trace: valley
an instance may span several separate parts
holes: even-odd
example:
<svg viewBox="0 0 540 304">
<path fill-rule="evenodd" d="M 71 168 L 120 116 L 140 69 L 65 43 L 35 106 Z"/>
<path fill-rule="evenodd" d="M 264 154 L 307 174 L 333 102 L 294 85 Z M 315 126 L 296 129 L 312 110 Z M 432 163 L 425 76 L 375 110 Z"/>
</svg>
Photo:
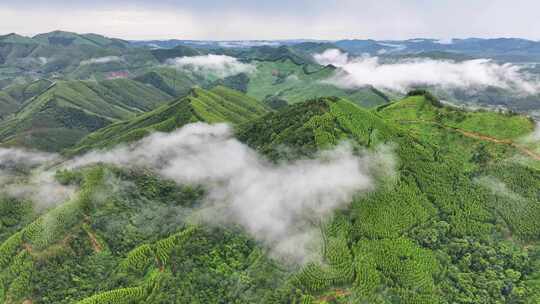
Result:
<svg viewBox="0 0 540 304">
<path fill-rule="evenodd" d="M 13 34 L 0 37 L 0 303 L 111 303 L 426 303 L 539 303 L 540 291 L 540 149 L 535 111 L 540 109 L 532 78 L 526 78 L 512 65 L 526 55 L 535 61 L 537 44 L 525 41 L 522 48 L 507 50 L 505 40 L 461 40 L 446 46 L 433 40 L 411 41 L 342 40 L 338 41 L 282 41 L 275 45 L 239 46 L 239 42 L 206 41 L 198 43 L 190 40 L 128 41 L 91 34 L 55 32 L 28 37 Z M 459 86 L 448 89 L 448 80 L 425 84 L 400 78 L 390 83 L 387 75 L 421 75 L 402 71 L 432 68 L 422 58 L 428 56 L 442 72 L 463 77 L 478 85 L 478 91 Z M 480 68 L 517 73 L 503 83 L 531 88 L 531 95 L 513 95 L 514 86 L 493 87 L 460 72 L 461 62 L 490 55 L 490 62 L 468 62 L 466 67 Z M 382 77 L 375 83 L 365 82 L 364 75 Z M 363 53 L 379 56 L 377 63 Z M 413 61 L 398 61 L 411 56 Z"/>
</svg>

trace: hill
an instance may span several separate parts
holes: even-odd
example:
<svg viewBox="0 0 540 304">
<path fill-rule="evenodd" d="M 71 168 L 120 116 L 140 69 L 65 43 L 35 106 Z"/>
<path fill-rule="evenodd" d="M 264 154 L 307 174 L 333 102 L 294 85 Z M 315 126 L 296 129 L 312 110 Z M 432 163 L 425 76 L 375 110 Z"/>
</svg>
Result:
<svg viewBox="0 0 540 304">
<path fill-rule="evenodd" d="M 132 48 L 128 42 L 119 39 L 109 38 L 95 34 L 81 34 L 59 31 L 41 34 L 32 37 L 26 37 L 15 34 L 11 34 L 0 37 L 0 82 L 0 88 L 16 83 L 29 82 L 42 78 L 60 78 L 65 80 L 74 79 L 95 79 L 100 80 L 136 72 L 143 67 L 153 64 L 159 63 L 154 57 L 149 50 Z"/>
<path fill-rule="evenodd" d="M 134 78 L 136 81 L 150 85 L 172 96 L 178 97 L 187 95 L 194 86 L 208 87 L 212 83 L 212 79 L 207 79 L 206 75 L 201 75 L 188 70 L 181 70 L 169 67 L 157 67 L 149 70 Z"/>
<path fill-rule="evenodd" d="M 99 82 L 71 81 L 59 81 L 52 85 L 45 91 L 25 101 L 25 102 L 14 116 L 0 123 L 0 140 L 6 145 L 13 145 L 52 151 L 59 151 L 76 143 L 80 138 L 89 133 L 113 122 L 131 117 L 142 112 L 152 110 L 171 98 L 169 95 L 152 87 L 127 79 L 118 79 Z"/>
<path fill-rule="evenodd" d="M 61 31 L 55 31 L 47 33 L 39 34 L 33 37 L 32 36 L 32 41 L 43 44 L 54 45 L 68 46 L 77 45 L 84 45 L 98 47 L 114 47 L 125 48 L 129 46 L 129 43 L 126 41 L 118 39 L 113 39 L 105 37 L 101 35 L 95 34 L 79 34 L 71 32 Z"/>
<path fill-rule="evenodd" d="M 169 59 L 180 57 L 194 56 L 201 55 L 205 54 L 205 52 L 186 46 L 179 45 L 173 48 L 167 49 L 155 49 L 151 51 L 152 55 L 161 63 L 165 62 Z"/>
<path fill-rule="evenodd" d="M 430 53 L 434 52 L 453 53 L 457 56 L 464 56 L 478 58 L 491 58 L 502 61 L 517 62 L 536 62 L 540 55 L 540 43 L 537 41 L 515 38 L 498 38 L 484 39 L 478 38 L 456 39 L 452 39 L 448 41 L 441 41 L 437 39 L 423 39 L 393 40 L 341 40 L 334 43 L 337 46 L 352 54 L 361 55 L 365 53 L 373 55 L 400 55 L 409 54 L 411 55 L 425 52 Z"/>
<path fill-rule="evenodd" d="M 221 79 L 217 76 L 205 75 L 186 69 L 179 69 L 171 67 L 155 67 L 133 78 L 136 80 L 153 86 L 171 95 L 178 96 L 185 96 L 193 86 L 208 88 L 216 85 L 220 85 L 244 92 L 249 96 L 264 101 L 268 104 L 274 103 L 279 100 L 289 103 L 294 103 L 312 98 L 328 96 L 335 96 L 346 97 L 364 106 L 373 106 L 388 102 L 388 98 L 381 92 L 371 87 L 347 90 L 339 88 L 324 81 L 335 73 L 334 67 L 323 67 L 314 63 L 310 52 L 317 49 L 323 49 L 329 45 L 314 44 L 300 45 L 294 47 L 259 47 L 247 49 L 222 49 L 212 50 L 212 53 L 234 56 L 244 63 L 249 64 L 256 68 L 256 72 L 231 75 Z M 151 52 L 161 54 L 161 61 L 174 57 L 202 55 L 202 51 L 182 46 L 175 49 L 158 49 Z"/>
<path fill-rule="evenodd" d="M 42 93 L 48 89 L 54 82 L 44 79 L 28 83 L 20 84 L 15 84 L 8 87 L 2 91 L 0 91 L 0 119 L 4 119 L 14 113 L 18 111 L 25 101 L 34 97 Z"/>
<path fill-rule="evenodd" d="M 272 61 L 289 60 L 300 65 L 314 63 L 314 60 L 309 56 L 305 56 L 301 53 L 296 51 L 292 48 L 285 46 L 273 47 L 275 46 L 257 46 L 249 48 L 231 48 L 233 49 L 226 48 L 216 52 L 222 52 L 223 54 L 239 58 L 248 61 Z"/>
<path fill-rule="evenodd" d="M 120 169 L 100 165 L 77 170 L 56 172 L 61 183 L 78 185 L 82 188 L 73 199 L 38 216 L 26 202 L 15 200 L 0 206 L 0 221 L 6 227 L 0 235 L 0 298 L 9 302 L 102 303 L 142 302 L 147 303 L 215 303 L 220 301 L 244 303 L 391 303 L 535 303 L 540 297 L 539 223 L 540 209 L 537 202 L 540 173 L 534 166 L 539 161 L 513 144 L 533 129 L 532 121 L 521 116 L 481 111 L 471 112 L 445 106 L 426 92 L 418 91 L 404 99 L 369 110 L 342 98 L 319 98 L 288 106 L 276 112 L 269 112 L 259 103 L 231 90 L 219 87 L 209 91 L 197 88 L 188 96 L 143 115 L 108 126 L 84 139 L 89 145 L 104 146 L 140 137 L 152 130 L 169 131 L 190 121 L 233 121 L 236 125 L 237 138 L 276 162 L 309 157 L 346 139 L 357 151 L 391 149 L 394 160 L 376 178 L 377 188 L 367 195 L 354 198 L 345 209 L 336 211 L 330 222 L 320 223 L 323 262 L 312 262 L 298 269 L 287 269 L 266 255 L 264 249 L 237 227 L 191 226 L 185 213 L 190 207 L 199 206 L 204 189 L 184 185 L 180 186 L 144 171 Z"/>
<path fill-rule="evenodd" d="M 280 59 L 275 61 L 262 61 L 254 63 L 257 68 L 257 72 L 250 75 L 246 85 L 247 89 L 247 94 L 261 100 L 271 101 L 274 99 L 281 99 L 286 101 L 291 104 L 303 101 L 307 99 L 332 96 L 345 97 L 361 105 L 369 107 L 385 103 L 389 100 L 383 93 L 371 87 L 347 90 L 339 88 L 324 81 L 335 74 L 335 68 L 328 66 L 327 67 L 299 64 L 289 59 Z"/>
<path fill-rule="evenodd" d="M 209 90 L 198 88 L 193 88 L 188 95 L 168 104 L 163 105 L 152 111 L 140 115 L 128 120 L 117 122 L 90 134 L 67 153 L 72 154 L 78 154 L 85 151 L 99 149 L 137 140 L 156 131 L 169 132 L 186 124 L 199 121 L 211 123 L 228 122 L 237 125 L 245 123 L 266 113 L 270 110 L 262 103 L 239 92 L 219 86 Z"/>
<path fill-rule="evenodd" d="M 11 34 L 1 35 L 0 38 L 0 42 L 3 43 L 24 43 L 28 44 L 35 43 L 37 42 L 31 39 L 31 38 L 16 34 L 17 33 L 9 33 Z"/>
<path fill-rule="evenodd" d="M 278 148 L 281 144 L 295 147 L 299 155 L 305 155 L 345 138 L 366 147 L 382 143 L 393 144 L 398 161 L 397 180 L 365 198 L 354 200 L 348 210 L 337 214 L 326 232 L 329 246 L 335 237 L 334 249 L 328 249 L 327 264 L 310 264 L 297 274 L 297 284 L 307 291 L 309 299 L 341 298 L 345 301 L 385 302 L 396 296 L 403 303 L 452 303 L 504 301 L 538 299 L 538 262 L 526 244 L 537 243 L 540 236 L 540 228 L 534 219 L 540 213 L 535 198 L 528 191 L 537 187 L 539 172 L 526 164 L 539 160 L 507 142 L 528 134 L 533 128 L 532 122 L 524 117 L 486 112 L 473 112 L 441 107 L 428 96 L 415 95 L 372 112 L 361 110 L 345 100 L 318 100 L 291 106 L 287 111 L 269 114 L 239 134 L 240 138 L 276 160 L 285 157 Z M 484 286 L 486 271 L 500 274 L 499 287 Z M 504 288 L 510 272 L 520 273 L 520 279 L 512 283 L 512 292 Z M 510 257 L 526 257 L 521 267 L 513 264 Z M 497 256 L 497 265 L 481 265 L 482 261 Z M 510 160 L 517 155 L 527 160 L 523 163 Z M 530 294 L 519 297 L 518 290 L 529 290 Z M 489 290 L 489 295 L 479 295 L 481 290 Z M 506 258 L 501 257 L 501 252 L 508 252 Z M 466 276 L 469 280 L 454 280 Z M 429 118 L 441 121 L 434 124 Z M 519 185 L 523 177 L 526 185 Z"/>
</svg>

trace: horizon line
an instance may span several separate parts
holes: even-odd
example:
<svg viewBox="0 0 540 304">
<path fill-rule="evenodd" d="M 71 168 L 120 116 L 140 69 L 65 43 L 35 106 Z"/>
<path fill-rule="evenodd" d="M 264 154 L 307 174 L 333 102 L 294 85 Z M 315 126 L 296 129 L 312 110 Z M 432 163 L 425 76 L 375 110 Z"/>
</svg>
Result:
<svg viewBox="0 0 540 304">
<path fill-rule="evenodd" d="M 394 38 L 364 38 L 346 37 L 338 39 L 305 38 L 272 38 L 250 39 L 234 38 L 236 39 L 223 39 L 181 38 L 180 37 L 174 38 L 152 38 L 132 39 L 128 39 L 115 36 L 110 36 L 106 34 L 102 34 L 97 32 L 80 32 L 58 29 L 50 31 L 31 34 L 21 34 L 16 32 L 0 33 L 0 37 L 3 37 L 11 35 L 16 35 L 32 39 L 40 35 L 49 34 L 59 32 L 81 35 L 86 35 L 90 34 L 99 35 L 107 38 L 123 40 L 128 42 L 147 41 L 165 41 L 169 40 L 188 41 L 236 42 L 237 41 L 296 41 L 317 42 L 334 42 L 346 40 L 358 40 L 389 41 L 401 41 L 424 40 L 438 41 L 449 40 L 467 40 L 472 39 L 485 40 L 508 39 L 516 39 L 536 42 L 540 42 L 540 38 L 538 40 L 516 36 L 503 36 L 481 37 L 470 36 L 465 38 L 461 37 L 434 38 L 432 37 L 415 37 L 398 39 Z"/>
</svg>

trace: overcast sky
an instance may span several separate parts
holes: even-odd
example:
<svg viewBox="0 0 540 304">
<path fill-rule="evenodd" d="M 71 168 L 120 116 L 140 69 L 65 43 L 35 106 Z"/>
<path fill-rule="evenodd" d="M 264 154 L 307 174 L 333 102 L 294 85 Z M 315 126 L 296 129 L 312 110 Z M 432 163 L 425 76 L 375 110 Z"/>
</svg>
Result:
<svg viewBox="0 0 540 304">
<path fill-rule="evenodd" d="M 93 32 L 126 39 L 162 39 L 166 38 L 231 40 L 238 39 L 289 39 L 302 38 L 325 39 L 362 38 L 385 39 L 430 38 L 503 37 L 518 37 L 540 40 L 540 0 L 295 0 L 121 0 L 0 0 L 0 33 L 14 32 L 30 35 L 58 29 L 79 32 Z"/>
</svg>

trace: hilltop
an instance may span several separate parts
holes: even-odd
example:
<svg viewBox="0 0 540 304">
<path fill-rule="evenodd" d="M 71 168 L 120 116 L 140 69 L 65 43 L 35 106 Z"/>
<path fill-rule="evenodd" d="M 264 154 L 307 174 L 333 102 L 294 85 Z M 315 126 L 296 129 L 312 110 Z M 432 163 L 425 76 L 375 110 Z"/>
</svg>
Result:
<svg viewBox="0 0 540 304">
<path fill-rule="evenodd" d="M 357 197 L 320 227 L 323 244 L 323 262 L 312 262 L 299 268 L 288 269 L 266 255 L 265 250 L 239 227 L 191 226 L 183 215 L 187 208 L 199 206 L 204 189 L 187 185 L 179 186 L 150 172 L 97 165 L 78 170 L 57 172 L 57 178 L 63 183 L 80 185 L 81 189 L 75 198 L 40 215 L 32 213 L 26 202 L 15 201 L 0 210 L 0 217 L 8 232 L 0 235 L 0 295 L 9 301 L 72 303 L 121 303 L 126 302 L 163 303 L 172 301 L 210 303 L 222 301 L 277 303 L 369 302 L 374 303 L 485 303 L 502 302 L 533 303 L 540 297 L 538 247 L 540 232 L 537 198 L 540 176 L 538 161 L 506 142 L 517 142 L 533 130 L 533 121 L 518 115 L 481 111 L 468 111 L 443 105 L 429 93 L 418 91 L 403 99 L 370 109 L 342 98 L 317 98 L 272 111 L 261 103 L 229 89 L 218 87 L 211 90 L 195 89 L 188 95 L 147 113 L 110 125 L 91 134 L 79 144 L 80 149 L 111 147 L 115 144 L 135 140 L 155 130 L 167 132 L 192 121 L 229 122 L 235 125 L 236 137 L 274 162 L 311 157 L 346 140 L 356 151 L 384 149 L 391 151 L 396 162 L 376 177 L 377 188 L 367 195 Z M 96 193 L 109 193 L 105 199 Z"/>
<path fill-rule="evenodd" d="M 71 153 L 111 147 L 120 143 L 130 143 L 156 131 L 163 132 L 170 132 L 187 124 L 200 121 L 210 123 L 228 122 L 237 125 L 253 120 L 269 111 L 268 107 L 262 103 L 239 92 L 223 87 L 218 86 L 210 90 L 195 88 L 186 96 L 131 119 L 118 122 L 90 134 L 78 143 Z"/>
<path fill-rule="evenodd" d="M 52 32 L 39 34 L 32 37 L 28 37 L 12 33 L 6 35 L 0 36 L 0 43 L 17 43 L 32 44 L 55 45 L 69 46 L 72 45 L 84 45 L 96 47 L 107 47 L 111 46 L 124 48 L 130 44 L 126 41 L 120 39 L 110 38 L 100 35 L 91 33 L 87 34 L 81 34 L 70 32 L 57 30 Z"/>
<path fill-rule="evenodd" d="M 82 136 L 105 126 L 113 122 L 130 117 L 142 112 L 151 110 L 172 98 L 167 94 L 152 87 L 127 79 L 118 79 L 99 82 L 77 81 L 61 81 L 50 84 L 48 88 L 39 87 L 35 95 L 31 94 L 16 110 L 12 110 L 15 114 L 0 123 L 0 138 L 4 145 L 14 145 L 40 149 L 48 151 L 59 151 L 76 143 Z"/>
</svg>

